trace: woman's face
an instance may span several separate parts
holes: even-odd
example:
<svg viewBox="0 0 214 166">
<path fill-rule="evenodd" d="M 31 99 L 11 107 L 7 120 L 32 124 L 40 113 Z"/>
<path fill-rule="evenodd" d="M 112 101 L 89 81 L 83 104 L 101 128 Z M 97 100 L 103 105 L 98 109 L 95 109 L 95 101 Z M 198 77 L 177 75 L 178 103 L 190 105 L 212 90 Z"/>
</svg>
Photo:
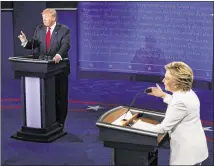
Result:
<svg viewBox="0 0 214 166">
<path fill-rule="evenodd" d="M 165 76 L 163 80 L 161 81 L 163 82 L 165 86 L 165 90 L 167 91 L 174 92 L 175 88 L 174 89 L 175 85 L 175 80 L 174 79 L 168 70 L 167 70 L 165 74 Z"/>
</svg>

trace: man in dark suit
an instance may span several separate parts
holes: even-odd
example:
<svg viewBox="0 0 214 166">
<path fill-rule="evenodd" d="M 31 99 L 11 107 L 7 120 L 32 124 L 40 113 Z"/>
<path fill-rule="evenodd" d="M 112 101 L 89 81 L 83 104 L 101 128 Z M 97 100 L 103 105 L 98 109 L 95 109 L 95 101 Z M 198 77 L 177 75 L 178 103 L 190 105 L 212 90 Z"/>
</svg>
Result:
<svg viewBox="0 0 214 166">
<path fill-rule="evenodd" d="M 49 57 L 55 61 L 55 63 L 59 63 L 63 58 L 68 58 L 68 52 L 70 48 L 70 31 L 68 27 L 64 25 L 57 23 L 57 14 L 55 10 L 53 9 L 47 8 L 42 12 L 43 24 L 39 25 L 35 30 L 32 41 L 28 41 L 25 34 L 21 31 L 21 34 L 18 36 L 21 41 L 21 44 L 24 48 L 29 49 L 35 48 L 37 52 L 34 54 L 38 57 L 45 56 Z M 57 111 L 56 120 L 59 122 L 60 126 L 64 126 L 65 120 L 67 115 L 68 107 L 68 76 L 70 72 L 70 64 L 68 61 L 68 64 L 67 68 L 64 72 L 64 73 L 57 76 L 56 77 L 55 83 L 56 89 L 56 113 Z"/>
</svg>

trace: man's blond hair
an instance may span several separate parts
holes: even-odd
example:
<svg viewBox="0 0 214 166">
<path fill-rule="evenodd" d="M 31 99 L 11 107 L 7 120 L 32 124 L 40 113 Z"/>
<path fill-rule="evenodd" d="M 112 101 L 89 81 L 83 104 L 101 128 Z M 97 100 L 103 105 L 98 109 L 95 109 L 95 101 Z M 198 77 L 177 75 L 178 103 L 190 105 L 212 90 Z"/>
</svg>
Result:
<svg viewBox="0 0 214 166">
<path fill-rule="evenodd" d="M 41 12 L 42 15 L 47 14 L 49 14 L 56 19 L 57 19 L 57 13 L 55 9 L 49 8 L 45 8 L 47 9 L 43 10 L 42 14 Z"/>
<path fill-rule="evenodd" d="M 175 81 L 175 85 L 177 89 L 184 91 L 188 91 L 192 88 L 193 80 L 193 72 L 191 68 L 186 64 L 184 62 L 176 61 L 171 63 L 170 63 L 165 66 L 165 69 L 169 71 Z"/>
</svg>

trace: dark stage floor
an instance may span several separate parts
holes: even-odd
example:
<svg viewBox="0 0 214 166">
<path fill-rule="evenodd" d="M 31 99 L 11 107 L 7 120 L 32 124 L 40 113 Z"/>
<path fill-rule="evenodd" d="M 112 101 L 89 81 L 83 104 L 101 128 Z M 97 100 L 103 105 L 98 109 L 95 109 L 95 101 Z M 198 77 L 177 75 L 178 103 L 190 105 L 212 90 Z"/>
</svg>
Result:
<svg viewBox="0 0 214 166">
<path fill-rule="evenodd" d="M 91 80 L 83 79 L 79 81 L 70 80 L 71 84 L 69 92 L 69 111 L 66 123 L 65 130 L 69 133 L 66 136 L 50 144 L 25 142 L 11 139 L 10 136 L 20 129 L 22 121 L 22 110 L 20 106 L 20 100 L 18 96 L 19 91 L 18 88 L 9 83 L 2 90 L 2 98 L 1 102 L 2 108 L 1 114 L 2 120 L 2 165 L 82 165 L 112 165 L 112 150 L 104 147 L 102 142 L 98 140 L 98 129 L 95 125 L 96 121 L 103 113 L 116 106 L 129 104 L 134 95 L 139 91 L 151 85 L 147 83 L 135 83 L 127 81 L 113 81 Z M 206 134 L 208 142 L 210 154 L 209 158 L 202 165 L 213 165 L 213 144 L 214 140 L 213 135 L 213 118 L 212 95 L 212 91 L 195 90 L 201 101 L 201 117 Z M 141 108 L 154 109 L 163 112 L 166 106 L 160 99 L 142 94 L 136 102 L 135 106 Z M 160 149 L 159 154 L 159 165 L 168 165 L 169 151 L 170 150 Z M 90 106 L 100 106 L 99 110 L 88 109 Z"/>
</svg>

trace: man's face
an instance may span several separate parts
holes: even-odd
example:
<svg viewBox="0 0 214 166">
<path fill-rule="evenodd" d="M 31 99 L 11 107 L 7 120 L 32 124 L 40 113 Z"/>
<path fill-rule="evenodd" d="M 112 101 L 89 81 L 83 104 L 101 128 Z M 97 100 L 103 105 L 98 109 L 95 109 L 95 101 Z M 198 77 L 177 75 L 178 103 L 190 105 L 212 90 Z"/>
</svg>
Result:
<svg viewBox="0 0 214 166">
<path fill-rule="evenodd" d="M 55 21 L 55 17 L 53 17 L 50 13 L 46 13 L 42 15 L 44 25 L 48 27 L 52 26 L 53 25 Z"/>
</svg>

